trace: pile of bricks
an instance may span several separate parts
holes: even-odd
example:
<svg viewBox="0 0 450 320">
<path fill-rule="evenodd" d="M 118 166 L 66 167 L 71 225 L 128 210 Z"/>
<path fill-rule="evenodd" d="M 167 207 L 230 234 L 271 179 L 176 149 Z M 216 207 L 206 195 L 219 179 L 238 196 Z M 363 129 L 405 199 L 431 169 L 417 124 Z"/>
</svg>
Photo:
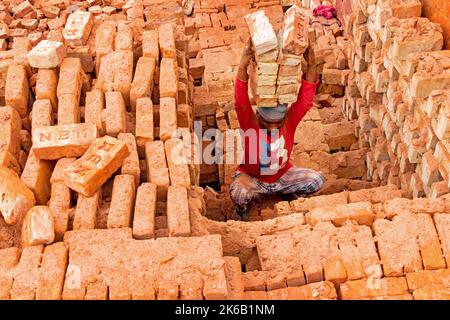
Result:
<svg viewBox="0 0 450 320">
<path fill-rule="evenodd" d="M 448 258 L 449 254 L 448 239 L 450 203 L 448 196 L 437 199 L 417 198 L 412 200 L 400 198 L 401 192 L 390 186 L 298 200 L 286 204 L 288 208 L 280 203 L 277 207 L 279 217 L 257 223 L 229 222 L 225 223 L 209 220 L 202 216 L 201 205 L 196 198 L 190 198 L 192 228 L 198 230 L 197 236 L 208 232 L 222 235 L 224 254 L 238 256 L 245 269 L 242 275 L 244 296 L 254 299 L 267 299 L 273 295 L 288 298 L 306 299 L 300 293 L 296 296 L 294 292 L 316 289 L 312 297 L 319 299 L 449 299 Z M 233 234 L 241 234 L 237 239 Z"/>
<path fill-rule="evenodd" d="M 133 1 L 104 4 L 100 1 L 55 1 L 40 3 L 8 1 L 2 3 L 2 38 L 0 90 L 1 101 L 0 116 L 0 166 L 5 182 L 2 186 L 2 205 L 1 246 L 46 244 L 63 239 L 65 232 L 72 229 L 115 228 L 132 227 L 135 235 L 142 239 L 190 234 L 186 187 L 199 183 L 199 166 L 179 159 L 192 157 L 189 141 L 193 128 L 193 81 L 188 72 L 188 36 L 184 26 L 184 16 L 178 1 Z M 36 210 L 27 210 L 37 204 Z"/>
<path fill-rule="evenodd" d="M 279 51 L 279 46 L 277 36 L 263 10 L 260 10 L 246 16 L 245 18 L 247 22 L 251 36 L 253 46 L 255 53 L 255 60 L 256 64 L 252 64 L 252 70 L 250 73 L 250 84 L 255 102 L 258 107 L 276 107 L 278 100 L 277 93 L 277 78 L 279 66 L 277 62 Z"/>
<path fill-rule="evenodd" d="M 360 145 L 372 149 L 367 154 L 368 177 L 385 184 L 390 183 L 402 188 L 409 196 L 420 197 L 438 197 L 448 193 L 450 185 L 449 166 L 449 148 L 448 141 L 450 132 L 448 106 L 450 75 L 448 68 L 450 56 L 448 50 L 443 50 L 443 38 L 441 26 L 431 22 L 426 18 L 420 17 L 422 5 L 420 1 L 380 1 L 371 7 L 360 1 L 353 1 L 354 12 L 346 17 L 346 31 L 351 40 L 347 51 L 351 72 L 346 90 L 346 99 L 343 107 L 349 118 L 358 118 L 358 133 Z"/>
</svg>

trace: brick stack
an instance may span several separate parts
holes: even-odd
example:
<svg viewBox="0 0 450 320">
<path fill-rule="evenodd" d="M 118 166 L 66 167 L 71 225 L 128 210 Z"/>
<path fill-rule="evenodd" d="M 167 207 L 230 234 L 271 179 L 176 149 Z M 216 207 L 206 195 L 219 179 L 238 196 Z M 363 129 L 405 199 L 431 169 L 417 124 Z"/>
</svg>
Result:
<svg viewBox="0 0 450 320">
<path fill-rule="evenodd" d="M 250 85 L 255 102 L 258 107 L 273 107 L 278 104 L 290 104 L 296 101 L 300 87 L 302 72 L 301 68 L 302 56 L 308 46 L 308 40 L 309 18 L 298 6 L 293 6 L 286 11 L 283 21 L 282 27 L 277 38 L 268 19 L 265 15 L 263 10 L 255 12 L 246 16 L 246 20 L 249 28 L 255 53 L 255 63 L 251 65 L 250 74 Z"/>
<path fill-rule="evenodd" d="M 353 40 L 347 51 L 352 71 L 349 77 L 344 108 L 348 114 L 356 114 L 359 118 L 358 134 L 361 146 L 367 146 L 372 149 L 367 155 L 368 176 L 383 183 L 392 183 L 400 187 L 409 195 L 417 197 L 438 197 L 449 192 L 448 153 L 448 109 L 445 101 L 449 87 L 448 52 L 442 49 L 443 39 L 441 26 L 421 17 L 421 1 L 378 1 L 375 6 L 370 7 L 360 2 L 354 2 L 355 11 L 346 18 L 346 30 Z"/>
<path fill-rule="evenodd" d="M 286 11 L 280 35 L 280 47 L 281 47 L 279 59 L 280 69 L 277 78 L 277 90 L 278 102 L 281 104 L 290 104 L 296 101 L 301 84 L 302 72 L 301 67 L 302 57 L 308 46 L 309 17 L 307 16 L 305 11 L 300 10 L 300 8 L 294 5 Z"/>
<path fill-rule="evenodd" d="M 276 94 L 277 86 L 278 62 L 277 64 L 279 50 L 277 37 L 265 13 L 261 10 L 248 15 L 245 18 L 247 22 L 251 36 L 252 42 L 255 52 L 256 65 L 252 65 L 252 70 L 250 74 L 252 91 L 255 102 L 258 107 L 276 107 L 278 99 Z"/>
<path fill-rule="evenodd" d="M 266 299 L 272 295 L 286 299 L 295 296 L 294 292 L 299 292 L 315 286 L 316 298 L 361 299 L 448 299 L 448 234 L 448 213 L 449 200 L 448 196 L 437 199 L 400 199 L 401 191 L 392 186 L 308 198 L 277 204 L 278 218 L 256 223 L 224 222 L 211 221 L 201 216 L 201 205 L 192 199 L 192 219 L 194 228 L 200 227 L 222 235 L 224 254 L 238 256 L 245 268 L 242 274 L 242 287 L 244 295 L 252 299 Z M 240 234 L 239 240 L 230 234 L 231 230 Z M 330 283 L 334 284 L 336 291 L 328 289 Z"/>
<path fill-rule="evenodd" d="M 193 83 L 188 74 L 188 39 L 185 33 L 181 8 L 176 1 L 135 1 L 107 6 L 97 1 L 77 2 L 52 1 L 34 5 L 27 1 L 18 3 L 8 1 L 3 4 L 2 42 L 6 45 L 1 52 L 2 74 L 0 78 L 2 97 L 0 112 L 0 156 L 1 172 L 6 182 L 2 192 L 8 203 L 2 203 L 1 247 L 43 245 L 62 240 L 67 230 L 135 227 L 134 234 L 141 239 L 190 234 L 186 188 L 199 183 L 199 166 L 185 160 L 192 158 L 191 152 Z M 31 20 L 35 20 L 40 29 L 34 28 Z M 36 41 L 30 41 L 37 33 L 40 38 Z M 26 23 L 31 27 L 17 30 Z M 165 205 L 169 197 L 171 205 Z M 153 204 L 146 206 L 148 199 Z"/>
</svg>

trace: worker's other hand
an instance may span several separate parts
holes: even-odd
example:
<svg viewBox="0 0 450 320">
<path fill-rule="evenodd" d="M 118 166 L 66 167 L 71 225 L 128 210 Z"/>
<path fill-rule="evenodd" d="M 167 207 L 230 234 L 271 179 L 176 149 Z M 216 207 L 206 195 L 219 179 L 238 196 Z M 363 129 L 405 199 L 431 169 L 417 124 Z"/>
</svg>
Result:
<svg viewBox="0 0 450 320">
<path fill-rule="evenodd" d="M 251 39 L 249 38 L 244 47 L 242 55 L 238 72 L 238 76 L 241 80 L 246 81 L 248 80 L 247 68 L 252 60 L 254 59 L 254 55 L 253 50 Z"/>
<path fill-rule="evenodd" d="M 254 55 L 253 54 L 253 49 L 251 39 L 249 38 L 246 43 L 244 47 L 241 59 L 241 65 L 247 67 L 253 59 Z"/>
</svg>

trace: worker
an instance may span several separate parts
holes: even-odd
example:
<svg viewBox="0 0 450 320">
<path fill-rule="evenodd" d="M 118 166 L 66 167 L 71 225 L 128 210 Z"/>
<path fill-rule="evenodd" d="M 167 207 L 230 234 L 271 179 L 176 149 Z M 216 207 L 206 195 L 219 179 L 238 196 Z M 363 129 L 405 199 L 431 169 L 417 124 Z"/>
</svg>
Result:
<svg viewBox="0 0 450 320">
<path fill-rule="evenodd" d="M 233 177 L 233 181 L 230 187 L 230 195 L 242 220 L 246 220 L 248 216 L 248 206 L 253 201 L 270 194 L 291 195 L 295 198 L 305 196 L 316 192 L 322 188 L 324 183 L 324 177 L 320 172 L 310 169 L 295 167 L 289 161 L 294 142 L 294 135 L 298 124 L 311 107 L 318 83 L 314 51 L 309 47 L 304 54 L 307 65 L 301 85 L 297 101 L 290 106 L 286 104 L 279 104 L 274 107 L 258 107 L 255 115 L 250 102 L 248 92 L 248 84 L 249 76 L 246 69 L 254 58 L 251 39 L 245 45 L 241 59 L 235 84 L 235 108 L 241 128 L 244 134 L 244 144 L 245 152 L 244 161 L 238 167 Z M 249 130 L 256 131 L 256 141 L 250 141 L 252 136 L 245 133 Z"/>
</svg>

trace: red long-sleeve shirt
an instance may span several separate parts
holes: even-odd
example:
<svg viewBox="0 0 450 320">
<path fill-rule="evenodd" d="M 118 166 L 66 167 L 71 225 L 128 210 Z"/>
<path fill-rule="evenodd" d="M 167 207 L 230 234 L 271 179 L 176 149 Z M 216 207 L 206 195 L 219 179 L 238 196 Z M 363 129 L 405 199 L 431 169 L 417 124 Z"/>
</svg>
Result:
<svg viewBox="0 0 450 320">
<path fill-rule="evenodd" d="M 312 83 L 302 79 L 302 84 L 297 100 L 289 109 L 284 122 L 277 136 L 272 136 L 260 128 L 255 114 L 251 106 L 248 94 L 248 83 L 237 78 L 235 85 L 235 108 L 241 128 L 244 132 L 245 148 L 245 158 L 243 163 L 239 165 L 237 170 L 257 178 L 261 181 L 268 183 L 273 183 L 286 173 L 292 166 L 289 160 L 292 151 L 294 140 L 294 135 L 298 124 L 312 106 L 312 102 L 315 94 L 318 82 Z"/>
</svg>

